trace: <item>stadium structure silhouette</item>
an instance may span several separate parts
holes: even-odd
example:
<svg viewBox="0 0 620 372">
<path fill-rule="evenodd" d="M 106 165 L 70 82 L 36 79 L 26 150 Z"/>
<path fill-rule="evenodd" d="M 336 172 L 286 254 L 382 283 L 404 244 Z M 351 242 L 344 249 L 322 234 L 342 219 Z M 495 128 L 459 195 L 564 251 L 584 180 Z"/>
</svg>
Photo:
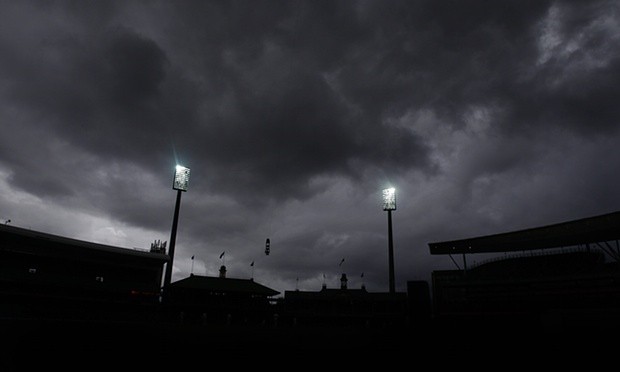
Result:
<svg viewBox="0 0 620 372">
<path fill-rule="evenodd" d="M 57 355 L 58 350 L 115 350 L 162 347 L 169 352 L 200 348 L 239 353 L 243 350 L 420 350 L 451 353 L 524 347 L 544 351 L 601 350 L 610 346 L 601 335 L 613 334 L 620 329 L 620 211 L 516 231 L 427 244 L 431 255 L 445 255 L 455 263 L 455 270 L 434 270 L 430 281 L 408 280 L 405 293 L 370 293 L 364 288 L 348 288 L 345 275 L 340 288 L 322 288 L 316 291 L 285 290 L 284 295 L 253 280 L 227 277 L 225 266 L 218 277 L 193 275 L 174 282 L 162 291 L 161 283 L 165 265 L 170 264 L 169 256 L 157 244 L 149 250 L 128 249 L 93 243 L 25 229 L 8 224 L 0 225 L 0 318 L 5 336 L 13 341 L 4 351 L 13 355 L 38 350 Z M 492 258 L 467 265 L 476 254 L 497 254 Z M 55 342 L 60 333 L 69 341 Z M 477 342 L 464 342 L 475 334 Z"/>
</svg>

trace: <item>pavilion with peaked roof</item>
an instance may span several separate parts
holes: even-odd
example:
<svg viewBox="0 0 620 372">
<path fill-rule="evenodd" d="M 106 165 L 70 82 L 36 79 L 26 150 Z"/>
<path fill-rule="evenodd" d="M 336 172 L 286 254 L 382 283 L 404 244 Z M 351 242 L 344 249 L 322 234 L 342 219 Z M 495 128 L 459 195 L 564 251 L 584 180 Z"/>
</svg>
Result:
<svg viewBox="0 0 620 372">
<path fill-rule="evenodd" d="M 281 293 L 256 282 L 252 279 L 227 278 L 224 274 L 216 277 L 191 274 L 189 277 L 171 283 L 165 304 L 169 314 L 179 321 L 204 324 L 215 323 L 255 324 L 270 321 L 272 317 L 272 306 L 270 302 L 271 298 Z"/>
</svg>

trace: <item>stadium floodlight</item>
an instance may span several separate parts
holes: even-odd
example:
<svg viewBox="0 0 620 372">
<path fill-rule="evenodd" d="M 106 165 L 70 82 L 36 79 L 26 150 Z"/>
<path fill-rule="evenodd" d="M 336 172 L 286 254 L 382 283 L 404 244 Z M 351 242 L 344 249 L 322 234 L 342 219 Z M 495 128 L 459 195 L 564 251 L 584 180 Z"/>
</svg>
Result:
<svg viewBox="0 0 620 372">
<path fill-rule="evenodd" d="M 173 189 L 177 190 L 177 194 L 174 214 L 168 255 L 169 257 L 169 261 L 166 265 L 166 269 L 164 279 L 164 293 L 167 298 L 167 292 L 171 283 L 172 273 L 172 269 L 174 261 L 175 245 L 177 231 L 178 221 L 181 199 L 182 192 L 187 191 L 189 181 L 190 169 L 180 165 L 176 165 L 175 169 L 173 185 Z"/>
<path fill-rule="evenodd" d="M 391 187 L 393 188 L 388 188 L 383 190 L 383 209 L 384 211 L 391 210 L 396 210 L 395 192 L 395 188 Z"/>
<path fill-rule="evenodd" d="M 175 172 L 174 176 L 173 189 L 183 191 L 187 191 L 188 187 L 190 173 L 190 169 L 185 167 L 181 165 L 176 165 Z"/>
<path fill-rule="evenodd" d="M 393 244 L 392 223 L 392 211 L 396 210 L 395 193 L 395 188 L 391 187 L 383 190 L 383 210 L 388 212 L 388 249 L 389 271 L 389 292 L 393 294 L 395 293 L 395 285 L 394 262 Z"/>
</svg>

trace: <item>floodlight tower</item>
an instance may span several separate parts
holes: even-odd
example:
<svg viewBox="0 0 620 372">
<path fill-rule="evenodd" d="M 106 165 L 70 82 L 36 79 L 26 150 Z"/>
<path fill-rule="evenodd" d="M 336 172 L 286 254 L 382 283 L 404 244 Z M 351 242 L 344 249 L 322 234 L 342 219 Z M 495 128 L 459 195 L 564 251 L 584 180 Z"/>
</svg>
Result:
<svg viewBox="0 0 620 372">
<path fill-rule="evenodd" d="M 395 293 L 395 285 L 394 262 L 393 244 L 392 223 L 392 211 L 396 210 L 395 193 L 395 188 L 388 188 L 383 190 L 383 210 L 388 212 L 388 241 L 389 275 L 389 293 Z"/>
<path fill-rule="evenodd" d="M 177 194 L 174 214 L 169 249 L 169 254 L 170 260 L 167 264 L 164 280 L 164 291 L 166 291 L 171 283 L 172 271 L 174 256 L 175 244 L 181 198 L 181 193 L 187 191 L 188 187 L 190 173 L 190 169 L 180 165 L 176 165 L 173 183 L 173 189 L 177 190 Z"/>
</svg>

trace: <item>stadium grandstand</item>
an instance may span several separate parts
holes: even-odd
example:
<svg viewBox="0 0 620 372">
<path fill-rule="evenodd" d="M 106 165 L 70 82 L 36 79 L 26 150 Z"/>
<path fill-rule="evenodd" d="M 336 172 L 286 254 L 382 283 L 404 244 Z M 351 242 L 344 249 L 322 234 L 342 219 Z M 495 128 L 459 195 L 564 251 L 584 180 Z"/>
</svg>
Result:
<svg viewBox="0 0 620 372">
<path fill-rule="evenodd" d="M 152 246 L 151 250 L 124 248 L 84 241 L 8 225 L 0 225 L 0 319 L 113 319 L 144 318 L 146 314 L 150 315 L 159 303 L 163 265 L 169 261 L 169 256 Z"/>
<path fill-rule="evenodd" d="M 580 330 L 620 329 L 620 244 L 620 211 L 606 214 L 539 227 L 484 236 L 428 244 L 431 255 L 447 255 L 457 268 L 453 270 L 439 270 L 432 273 L 432 286 L 433 316 L 439 319 L 462 323 L 469 322 L 493 327 L 503 321 L 508 321 L 516 328 L 526 325 L 532 328 L 555 331 Z M 496 254 L 496 256 L 479 262 L 468 267 L 467 262 L 472 260 L 472 255 Z"/>
</svg>

